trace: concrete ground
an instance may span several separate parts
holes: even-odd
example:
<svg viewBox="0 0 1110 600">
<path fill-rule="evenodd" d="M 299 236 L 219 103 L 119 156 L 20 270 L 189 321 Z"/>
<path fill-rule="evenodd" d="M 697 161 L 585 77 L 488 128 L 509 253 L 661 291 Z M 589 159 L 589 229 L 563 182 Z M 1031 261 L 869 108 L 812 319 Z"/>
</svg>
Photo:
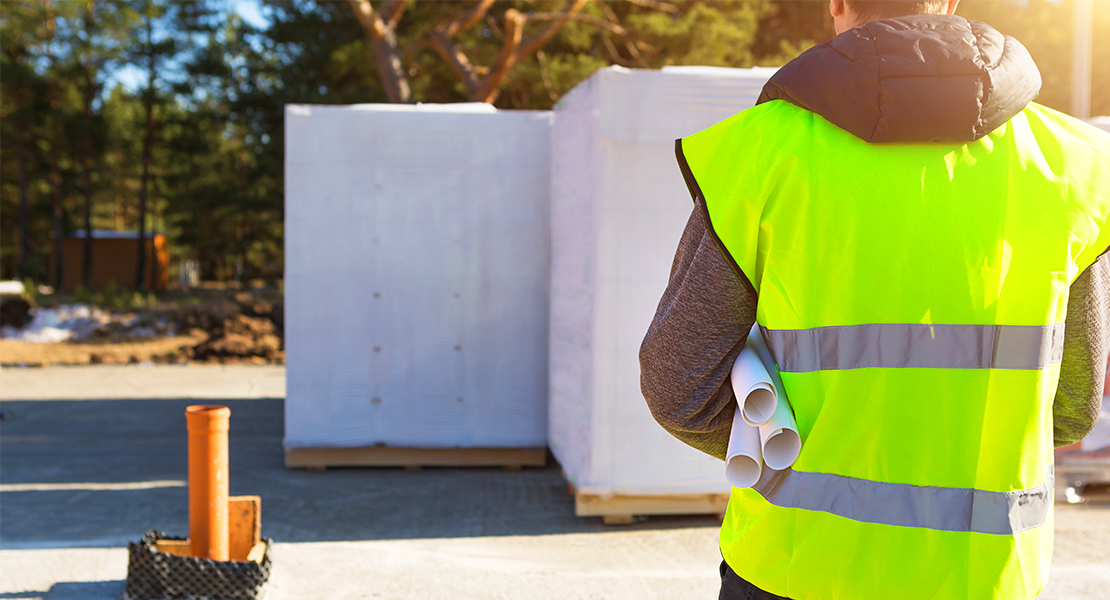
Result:
<svg viewBox="0 0 1110 600">
<path fill-rule="evenodd" d="M 231 493 L 263 496 L 263 534 L 275 540 L 269 600 L 369 598 L 474 599 L 515 598 L 540 599 L 715 599 L 718 582 L 715 517 L 654 518 L 626 527 L 606 527 L 597 519 L 578 519 L 557 466 L 513 472 L 496 469 L 335 469 L 320 473 L 284 469 L 282 458 L 284 372 L 280 367 L 214 366 L 96 367 L 0 370 L 0 408 L 6 417 L 0 426 L 0 599 L 119 599 L 127 569 L 126 545 L 151 528 L 178 535 L 187 534 L 186 440 L 183 408 L 200 400 L 231 406 Z M 1105 598 L 1110 585 L 1110 506 L 1057 506 L 1053 574 L 1044 598 L 1063 600 Z"/>
</svg>

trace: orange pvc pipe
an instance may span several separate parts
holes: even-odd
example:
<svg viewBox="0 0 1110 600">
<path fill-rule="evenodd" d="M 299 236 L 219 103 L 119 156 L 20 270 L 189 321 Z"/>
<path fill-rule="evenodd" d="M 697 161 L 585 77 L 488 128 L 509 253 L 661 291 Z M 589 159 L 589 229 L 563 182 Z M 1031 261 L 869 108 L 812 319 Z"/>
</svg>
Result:
<svg viewBox="0 0 1110 600">
<path fill-rule="evenodd" d="M 228 437 L 230 409 L 224 406 L 197 405 L 186 408 L 188 436 L 189 471 L 189 512 L 191 551 L 193 556 L 223 561 L 229 560 L 228 517 Z"/>
</svg>

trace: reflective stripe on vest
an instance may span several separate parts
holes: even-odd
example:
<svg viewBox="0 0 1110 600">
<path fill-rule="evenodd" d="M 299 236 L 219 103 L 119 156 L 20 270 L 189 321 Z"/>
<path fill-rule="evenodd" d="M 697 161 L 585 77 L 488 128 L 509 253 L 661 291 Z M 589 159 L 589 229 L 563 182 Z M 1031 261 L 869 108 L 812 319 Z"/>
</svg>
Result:
<svg viewBox="0 0 1110 600">
<path fill-rule="evenodd" d="M 821 327 L 797 330 L 776 330 L 760 327 L 775 360 L 782 372 L 800 373 L 827 370 L 875 368 L 994 369 L 1040 370 L 1062 359 L 1064 323 L 1045 326 L 913 324 L 873 324 Z M 832 474 L 766 469 L 754 488 L 769 502 L 779 507 L 821 511 L 862 522 L 950 531 L 1010 535 L 1044 524 L 1048 518 L 1054 479 L 1028 490 L 1005 492 L 881 482 Z"/>
<path fill-rule="evenodd" d="M 793 330 L 775 330 L 761 328 L 780 371 L 799 373 L 816 371 L 873 368 L 995 369 L 1039 370 L 1061 361 L 1063 351 L 1064 323 L 1045 326 L 916 324 L 871 324 L 844 326 L 832 326 Z"/>
<path fill-rule="evenodd" d="M 1000 535 L 1010 535 L 1045 524 L 1051 506 L 1054 481 L 1051 474 L 1045 484 L 1030 489 L 1011 492 L 995 492 L 963 488 L 952 488 L 881 482 L 832 474 L 764 469 L 761 478 L 754 488 L 770 503 L 783 508 L 795 508 L 825 512 L 857 521 L 897 526 Z"/>
</svg>

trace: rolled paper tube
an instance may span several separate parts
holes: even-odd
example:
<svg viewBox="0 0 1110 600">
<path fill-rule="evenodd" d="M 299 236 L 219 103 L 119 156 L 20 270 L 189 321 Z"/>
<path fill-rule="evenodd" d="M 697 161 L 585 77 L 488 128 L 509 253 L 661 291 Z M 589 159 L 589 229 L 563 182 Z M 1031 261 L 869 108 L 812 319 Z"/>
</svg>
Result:
<svg viewBox="0 0 1110 600">
<path fill-rule="evenodd" d="M 763 459 L 769 469 L 782 470 L 792 465 L 800 453 L 801 442 L 792 410 L 776 365 L 758 326 L 753 326 L 749 335 L 748 344 L 757 354 L 771 379 L 778 401 L 775 411 L 771 418 L 759 427 Z"/>
<path fill-rule="evenodd" d="M 777 402 L 773 381 L 763 363 L 753 348 L 746 346 L 733 365 L 730 378 L 741 416 L 748 425 L 758 426 L 770 419 L 774 413 Z"/>
<path fill-rule="evenodd" d="M 733 486 L 739 488 L 746 488 L 751 487 L 759 481 L 762 469 L 762 459 L 759 429 L 748 424 L 737 408 L 735 412 L 726 455 L 726 480 Z"/>
<path fill-rule="evenodd" d="M 791 466 L 799 456 L 801 443 L 794 417 L 791 408 L 784 395 L 780 394 L 778 404 L 774 414 L 770 420 L 759 427 L 759 436 L 763 459 L 769 469 L 776 470 L 782 470 Z"/>
</svg>

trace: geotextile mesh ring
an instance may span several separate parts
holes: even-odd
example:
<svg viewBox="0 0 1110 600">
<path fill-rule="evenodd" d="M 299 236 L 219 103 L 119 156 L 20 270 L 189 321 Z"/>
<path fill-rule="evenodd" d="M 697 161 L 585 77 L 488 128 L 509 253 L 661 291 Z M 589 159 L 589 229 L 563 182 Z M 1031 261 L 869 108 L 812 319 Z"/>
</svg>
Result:
<svg viewBox="0 0 1110 600">
<path fill-rule="evenodd" d="M 187 538 L 169 536 L 159 531 L 152 530 L 147 532 L 139 542 L 129 544 L 129 561 L 124 600 L 258 600 L 269 577 L 271 568 L 270 546 L 271 540 L 265 539 L 267 549 L 260 563 L 249 561 L 218 561 L 206 558 L 180 556 L 161 552 L 156 549 L 156 542 L 163 540 L 183 541 Z"/>
</svg>

